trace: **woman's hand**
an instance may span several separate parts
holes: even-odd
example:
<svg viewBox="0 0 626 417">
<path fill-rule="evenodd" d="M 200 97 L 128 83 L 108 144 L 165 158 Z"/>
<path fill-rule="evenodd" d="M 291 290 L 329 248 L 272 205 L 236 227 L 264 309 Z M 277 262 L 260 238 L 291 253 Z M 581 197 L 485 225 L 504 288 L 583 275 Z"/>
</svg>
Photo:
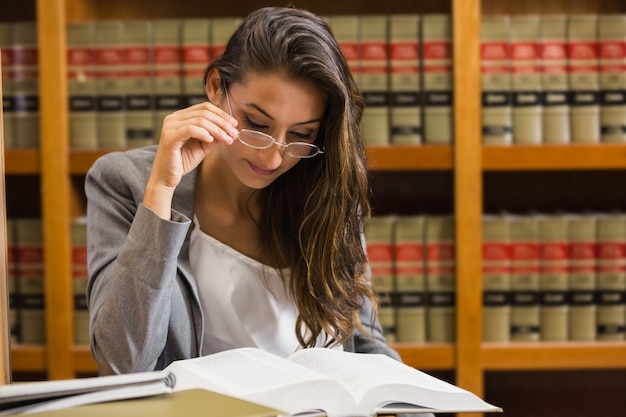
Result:
<svg viewBox="0 0 626 417">
<path fill-rule="evenodd" d="M 216 141 L 220 141 L 226 144 L 231 144 L 238 134 L 236 127 L 237 121 L 228 114 L 218 107 L 208 102 L 203 102 L 172 113 L 165 117 L 157 152 L 145 193 L 143 203 L 164 218 L 170 218 L 171 200 L 175 189 L 180 182 L 183 176 L 197 167 L 211 149 L 211 144 Z"/>
</svg>

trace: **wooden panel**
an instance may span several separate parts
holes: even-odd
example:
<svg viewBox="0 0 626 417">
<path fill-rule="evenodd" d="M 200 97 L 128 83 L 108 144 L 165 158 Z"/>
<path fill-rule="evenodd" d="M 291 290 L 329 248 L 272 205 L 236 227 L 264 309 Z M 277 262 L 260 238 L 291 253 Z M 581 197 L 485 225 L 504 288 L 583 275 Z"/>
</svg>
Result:
<svg viewBox="0 0 626 417">
<path fill-rule="evenodd" d="M 98 368 L 94 359 L 91 353 L 89 346 L 73 346 L 72 350 L 73 358 L 73 369 L 76 374 L 98 374 Z"/>
<path fill-rule="evenodd" d="M 17 345 L 11 348 L 11 365 L 13 371 L 24 372 L 45 372 L 46 368 L 46 353 L 45 348 L 41 346 L 23 345 Z"/>
<path fill-rule="evenodd" d="M 438 370 L 453 370 L 455 366 L 455 352 L 454 345 L 450 344 L 419 344 L 399 343 L 391 345 L 400 355 L 404 363 L 417 369 Z"/>
<path fill-rule="evenodd" d="M 25 174 L 39 174 L 40 170 L 40 154 L 39 150 L 33 149 L 10 149 L 5 152 L 5 171 L 6 175 Z"/>
<path fill-rule="evenodd" d="M 366 149 L 369 167 L 373 171 L 395 171 L 418 170 L 451 170 L 453 162 L 452 147 L 448 146 L 426 146 L 401 146 L 369 147 Z"/>
</svg>

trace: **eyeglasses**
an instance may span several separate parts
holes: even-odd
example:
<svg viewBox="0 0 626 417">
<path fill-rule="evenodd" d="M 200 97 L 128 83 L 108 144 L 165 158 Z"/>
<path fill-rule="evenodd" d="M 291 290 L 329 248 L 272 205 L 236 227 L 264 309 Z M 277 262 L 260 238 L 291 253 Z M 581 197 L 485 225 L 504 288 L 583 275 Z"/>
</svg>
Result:
<svg viewBox="0 0 626 417">
<path fill-rule="evenodd" d="M 262 132 L 248 129 L 240 129 L 238 136 L 239 141 L 245 145 L 255 149 L 268 149 L 276 144 L 284 148 L 285 154 L 295 158 L 311 158 L 324 153 L 319 147 L 311 143 L 294 141 L 287 144 L 284 144 L 277 141 L 271 136 Z M 224 85 L 224 91 L 226 92 L 226 96 L 229 108 L 229 113 L 232 118 L 232 109 L 228 91 L 227 91 Z"/>
</svg>

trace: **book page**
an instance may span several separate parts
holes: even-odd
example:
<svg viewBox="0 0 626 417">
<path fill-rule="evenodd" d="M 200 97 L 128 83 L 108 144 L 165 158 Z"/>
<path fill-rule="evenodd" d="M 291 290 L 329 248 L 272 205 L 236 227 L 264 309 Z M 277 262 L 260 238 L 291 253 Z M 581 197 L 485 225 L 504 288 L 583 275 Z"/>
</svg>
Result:
<svg viewBox="0 0 626 417">
<path fill-rule="evenodd" d="M 343 413 L 354 410 L 354 404 L 349 394 L 341 384 L 325 375 L 256 348 L 242 348 L 222 352 L 202 357 L 175 362 L 166 368 L 176 375 L 175 391 L 196 388 L 202 388 L 241 398 L 294 414 L 315 410 L 324 410 L 330 415 L 336 414 L 331 410 L 335 407 Z"/>
<path fill-rule="evenodd" d="M 343 383 L 353 394 L 361 411 L 381 409 L 386 405 L 394 404 L 393 409 L 408 412 L 424 408 L 433 409 L 432 411 L 478 410 L 485 411 L 499 411 L 499 409 L 486 403 L 472 393 L 410 367 L 384 355 L 376 354 L 362 354 L 314 348 L 299 351 L 290 356 L 290 360 L 335 378 Z"/>
</svg>

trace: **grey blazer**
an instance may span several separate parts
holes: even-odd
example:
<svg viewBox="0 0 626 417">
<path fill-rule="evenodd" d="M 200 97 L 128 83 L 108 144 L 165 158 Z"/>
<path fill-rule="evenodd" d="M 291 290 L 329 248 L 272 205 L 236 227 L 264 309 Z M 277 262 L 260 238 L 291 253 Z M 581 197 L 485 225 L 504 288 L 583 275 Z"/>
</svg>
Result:
<svg viewBox="0 0 626 417">
<path fill-rule="evenodd" d="M 174 360 L 196 357 L 200 354 L 204 328 L 197 288 L 189 263 L 189 239 L 194 209 L 194 197 L 197 172 L 192 172 L 185 176 L 177 188 L 173 199 L 171 220 L 163 220 L 141 203 L 156 151 L 154 146 L 121 152 L 109 153 L 97 160 L 86 176 L 85 187 L 88 204 L 88 262 L 89 276 L 87 299 L 90 315 L 90 328 L 92 352 L 102 374 L 128 373 L 162 369 Z M 355 332 L 344 346 L 344 350 L 368 353 L 382 353 L 399 359 L 398 354 L 386 345 L 377 319 L 371 317 L 372 305 L 366 302 L 359 314 L 371 336 Z"/>
</svg>

